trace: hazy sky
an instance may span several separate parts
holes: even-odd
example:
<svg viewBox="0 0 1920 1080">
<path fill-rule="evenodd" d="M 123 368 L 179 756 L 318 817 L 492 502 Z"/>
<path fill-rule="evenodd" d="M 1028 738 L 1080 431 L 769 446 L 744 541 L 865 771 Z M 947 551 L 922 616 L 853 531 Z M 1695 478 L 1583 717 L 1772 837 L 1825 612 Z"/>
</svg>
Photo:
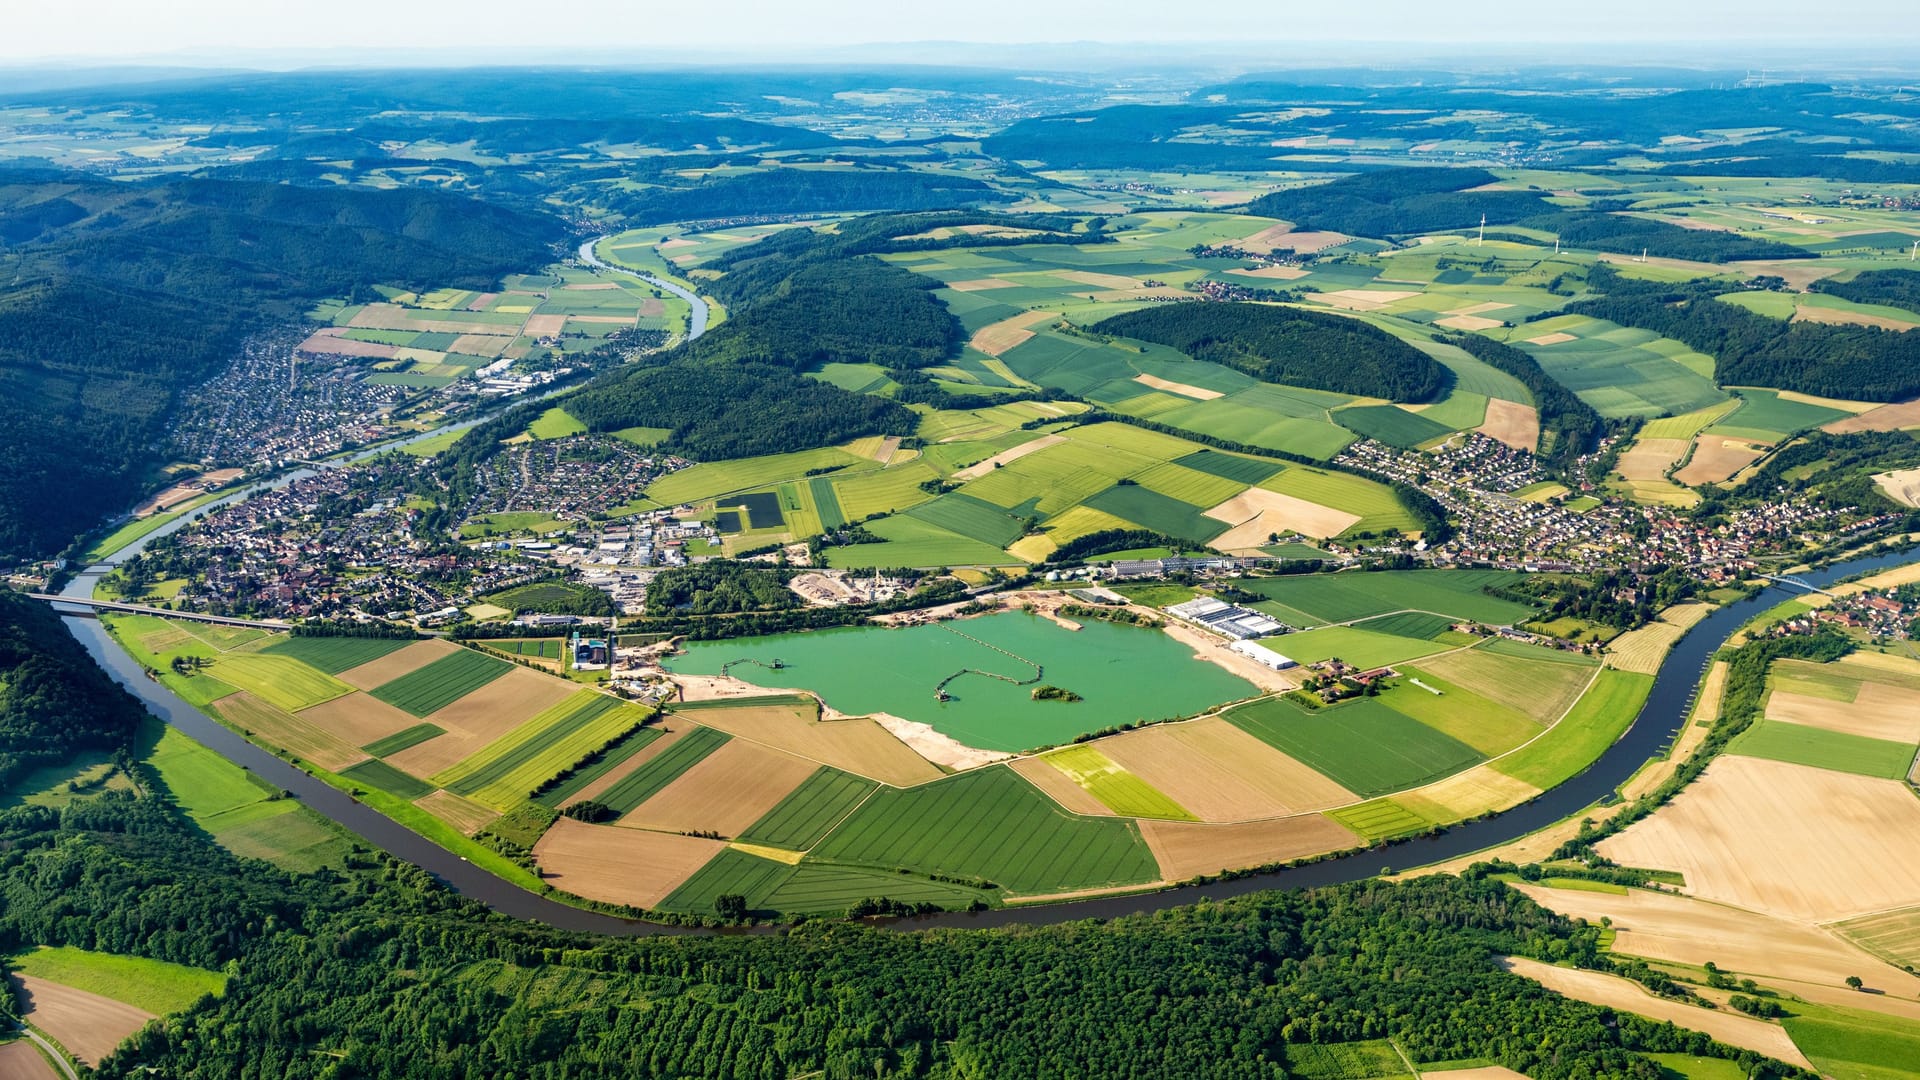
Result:
<svg viewBox="0 0 1920 1080">
<path fill-rule="evenodd" d="M 416 49 L 493 50 L 582 48 L 603 59 L 609 50 L 633 49 L 635 62 L 672 62 L 674 49 L 798 51 L 825 46 L 914 41 L 1023 42 L 1277 42 L 1321 41 L 1504 45 L 1513 43 L 1696 42 L 1738 46 L 1810 44 L 1877 47 L 1920 38 L 1920 20 L 1912 0 L 1852 0 L 1843 15 L 1785 0 L 1617 0 L 1557 5 L 1536 0 L 1311 0 L 1217 0 L 1192 6 L 1157 0 L 971 0 L 954 4 L 908 0 L 699 0 L 678 4 L 629 0 L 561 0 L 553 5 L 507 0 L 98 0 L 77 4 L 8 3 L 0 59 L 161 58 L 181 54 L 208 61 L 239 51 Z"/>
</svg>

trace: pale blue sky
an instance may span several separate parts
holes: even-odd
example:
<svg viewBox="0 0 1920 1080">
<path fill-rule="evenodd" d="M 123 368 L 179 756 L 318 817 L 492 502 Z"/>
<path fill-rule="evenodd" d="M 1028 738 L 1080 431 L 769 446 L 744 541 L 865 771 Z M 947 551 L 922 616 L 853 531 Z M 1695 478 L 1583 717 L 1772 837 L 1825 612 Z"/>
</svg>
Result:
<svg viewBox="0 0 1920 1080">
<path fill-rule="evenodd" d="M 1836 12 L 1782 0 L 1635 0 L 1557 4 L 1540 0 L 1216 0 L 1188 5 L 1157 0 L 967 0 L 958 4 L 909 0 L 703 0 L 672 4 L 654 0 L 565 0 L 551 5 L 508 0 L 91 0 L 79 5 L 25 2 L 8 4 L 0 58 L 16 61 L 73 57 L 128 59 L 186 54 L 213 61 L 230 52 L 441 47 L 482 52 L 496 62 L 495 50 L 589 49 L 600 59 L 610 50 L 635 49 L 636 59 L 671 60 L 674 49 L 798 52 L 813 48 L 881 42 L 950 41 L 1001 43 L 1052 42 L 1377 42 L 1439 46 L 1565 43 L 1569 63 L 1580 63 L 1579 45 L 1605 42 L 1692 43 L 1729 47 L 1814 45 L 1886 48 L 1920 39 L 1920 19 L 1911 0 L 1854 0 Z"/>
</svg>

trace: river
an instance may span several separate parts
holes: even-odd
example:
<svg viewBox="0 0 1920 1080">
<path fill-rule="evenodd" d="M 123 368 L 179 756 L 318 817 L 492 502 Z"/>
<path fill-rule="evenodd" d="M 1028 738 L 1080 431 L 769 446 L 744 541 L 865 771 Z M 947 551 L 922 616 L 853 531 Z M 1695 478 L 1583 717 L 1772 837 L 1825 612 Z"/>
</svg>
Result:
<svg viewBox="0 0 1920 1080">
<path fill-rule="evenodd" d="M 1778 583 L 1754 597 L 1723 607 L 1695 626 L 1667 655 L 1641 712 L 1626 733 L 1582 774 L 1520 807 L 1427 837 L 1236 880 L 1132 895 L 972 913 L 945 913 L 891 924 L 898 927 L 989 927 L 1115 917 L 1271 889 L 1319 886 L 1361 880 L 1389 867 L 1407 869 L 1455 858 L 1510 842 L 1580 811 L 1610 794 L 1680 731 L 1709 659 L 1735 630 L 1766 607 L 1802 593 L 1791 586 Z M 70 616 L 64 620 L 80 644 L 115 680 L 139 697 L 156 716 L 273 785 L 282 788 L 372 846 L 428 870 L 456 890 L 502 914 L 572 930 L 627 936 L 683 934 L 691 930 L 587 911 L 535 894 L 485 871 L 259 748 L 194 708 L 145 673 L 94 618 Z M 1821 587 L 1851 575 L 1915 561 L 1911 552 L 1860 557 L 1801 576 L 1807 583 Z"/>
<path fill-rule="evenodd" d="M 686 340 L 691 341 L 703 335 L 708 327 L 709 317 L 709 306 L 706 301 L 685 287 L 650 274 L 640 273 L 607 263 L 599 259 L 593 250 L 596 245 L 609 236 L 601 236 L 583 243 L 579 249 L 579 256 L 583 262 L 599 270 L 629 276 L 668 292 L 688 302 L 690 306 L 689 324 Z"/>
</svg>

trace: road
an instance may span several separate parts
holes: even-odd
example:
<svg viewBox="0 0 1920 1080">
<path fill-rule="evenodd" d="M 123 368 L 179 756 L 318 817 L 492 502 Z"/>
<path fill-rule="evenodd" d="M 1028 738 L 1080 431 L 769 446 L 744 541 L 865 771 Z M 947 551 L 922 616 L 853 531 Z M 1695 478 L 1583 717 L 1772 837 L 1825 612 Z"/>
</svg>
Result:
<svg viewBox="0 0 1920 1080">
<path fill-rule="evenodd" d="M 637 272 L 609 264 L 599 259 L 593 249 L 600 241 L 609 238 L 603 235 L 583 243 L 579 249 L 579 255 L 582 262 L 601 271 L 622 274 L 632 277 L 671 293 L 688 302 L 691 308 L 686 340 L 690 341 L 703 335 L 707 329 L 709 317 L 709 304 L 693 292 L 677 284 L 651 275 Z"/>
<path fill-rule="evenodd" d="M 21 1023 L 19 1031 L 37 1045 L 53 1061 L 69 1080 L 79 1080 L 77 1072 L 63 1053 L 31 1027 Z"/>
<path fill-rule="evenodd" d="M 61 605 L 72 605 L 117 612 L 144 614 L 230 626 L 270 630 L 288 630 L 292 625 L 279 620 L 263 619 L 253 620 L 186 611 L 177 611 L 153 606 L 45 593 L 29 593 L 31 598 Z"/>
</svg>

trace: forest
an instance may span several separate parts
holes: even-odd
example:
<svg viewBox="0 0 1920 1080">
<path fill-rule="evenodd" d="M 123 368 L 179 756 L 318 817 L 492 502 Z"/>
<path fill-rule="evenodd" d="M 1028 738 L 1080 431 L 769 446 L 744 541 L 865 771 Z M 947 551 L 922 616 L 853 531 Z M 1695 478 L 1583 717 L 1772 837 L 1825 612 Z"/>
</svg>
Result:
<svg viewBox="0 0 1920 1080">
<path fill-rule="evenodd" d="M 994 189 L 976 179 L 914 171 L 875 168 L 820 170 L 782 168 L 745 174 L 734 178 L 708 180 L 689 188 L 650 188 L 612 206 L 631 224 L 829 212 L 918 211 L 966 207 L 1003 198 Z"/>
<path fill-rule="evenodd" d="M 1442 394 L 1451 376 L 1438 362 L 1397 338 L 1364 322 L 1338 315 L 1262 304 L 1193 302 L 1160 305 L 1102 320 L 1089 328 L 1095 333 L 1133 338 L 1167 346 L 1193 357 L 1229 366 L 1261 380 L 1350 394 L 1384 397 L 1403 402 L 1425 402 Z"/>
<path fill-rule="evenodd" d="M 1480 168 L 1407 167 L 1360 173 L 1326 183 L 1267 194 L 1248 204 L 1247 213 L 1292 222 L 1298 229 L 1317 229 L 1362 236 L 1376 237 L 1478 226 L 1484 214 L 1487 223 L 1509 223 L 1540 214 L 1549 207 L 1536 193 L 1524 191 L 1469 191 L 1498 181 L 1492 173 Z"/>
<path fill-rule="evenodd" d="M 1541 429 L 1540 458 L 1551 467 L 1566 469 L 1579 456 L 1591 450 L 1608 426 L 1598 412 L 1542 369 L 1532 356 L 1524 351 L 1476 334 L 1463 334 L 1443 340 L 1463 349 L 1478 359 L 1519 380 L 1532 396 L 1539 415 Z"/>
<path fill-rule="evenodd" d="M 1662 1071 L 1642 1053 L 1682 1051 L 1725 1058 L 1757 1077 L 1801 1075 L 1698 1035 L 1557 997 L 1495 965 L 1505 953 L 1607 968 L 1598 927 L 1568 921 L 1482 874 L 1260 894 L 1133 917 L 1011 929 L 910 931 L 820 919 L 759 935 L 617 939 L 574 934 L 491 915 L 414 868 L 355 845 L 341 867 L 298 876 L 225 851 L 184 817 L 157 773 L 134 764 L 141 790 L 79 797 L 60 809 L 28 805 L 0 811 L 0 956 L 34 944 L 68 945 L 232 971 L 227 991 L 138 1034 L 97 1072 L 234 1078 L 405 1077 L 871 1077 L 1076 1076 L 1309 1077 L 1315 1046 L 1389 1037 L 1421 1061 L 1484 1058 L 1543 1080 L 1659 1080 Z M 8 605 L 2 639 L 44 654 L 73 650 Z M 22 735 L 61 740 L 72 721 L 57 705 L 27 705 L 16 718 Z"/>
<path fill-rule="evenodd" d="M 1827 324 L 1773 319 L 1713 298 L 1725 288 L 1710 282 L 1670 284 L 1631 279 L 1600 263 L 1589 273 L 1588 286 L 1605 295 L 1568 304 L 1563 313 L 1584 315 L 1659 333 L 1716 358 L 1714 378 L 1721 385 L 1774 387 L 1816 395 L 1870 401 L 1900 401 L 1920 393 L 1920 336 L 1865 326 Z"/>
<path fill-rule="evenodd" d="M 716 560 L 664 570 L 648 585 L 646 601 L 648 614 L 656 616 L 724 614 L 792 608 L 800 605 L 800 598 L 785 586 L 791 572 L 725 560 Z"/>
<path fill-rule="evenodd" d="M 409 286 L 491 286 L 501 275 L 542 263 L 565 232 L 560 220 L 424 190 L 321 189 L 197 180 L 122 184 L 40 171 L 0 174 L 0 220 L 12 231 L 33 236 L 9 248 L 10 278 L 0 289 L 0 318 L 8 327 L 0 343 L 0 557 L 48 556 L 132 501 L 153 461 L 165 417 L 177 392 L 214 374 L 247 332 L 268 320 L 298 316 L 319 299 L 356 293 L 370 280 Z"/>
<path fill-rule="evenodd" d="M 1794 245 L 1764 240 L 1720 230 L 1691 229 L 1655 220 L 1600 209 L 1583 211 L 1562 211 L 1525 219 L 1521 225 L 1557 234 L 1566 246 L 1613 253 L 1652 256 L 1714 263 L 1750 259 L 1800 259 L 1817 257 L 1816 253 Z"/>
<path fill-rule="evenodd" d="M 1864 271 L 1845 281 L 1825 279 L 1812 283 L 1810 291 L 1825 293 L 1858 303 L 1894 306 L 1920 313 L 1920 272 L 1897 268 L 1892 269 Z"/>
<path fill-rule="evenodd" d="M 8 589 L 0 589 L 0 793 L 4 793 L 33 768 L 61 762 L 84 750 L 108 751 L 123 747 L 143 714 L 136 700 L 107 678 L 103 670 L 79 650 L 50 606 Z"/>
</svg>

